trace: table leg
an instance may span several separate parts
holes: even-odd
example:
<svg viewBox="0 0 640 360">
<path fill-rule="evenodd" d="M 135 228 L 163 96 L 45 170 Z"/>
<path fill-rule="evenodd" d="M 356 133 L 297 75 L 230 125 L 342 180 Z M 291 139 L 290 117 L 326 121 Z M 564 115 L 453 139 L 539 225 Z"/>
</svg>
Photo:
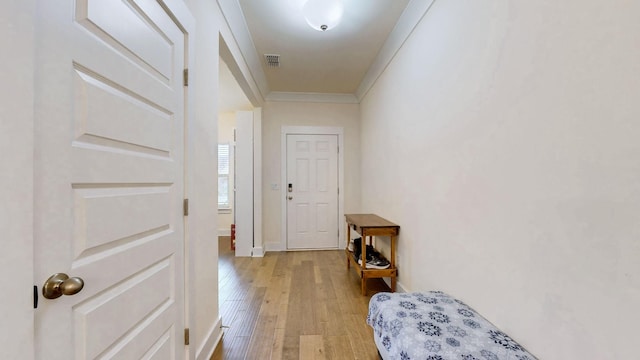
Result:
<svg viewBox="0 0 640 360">
<path fill-rule="evenodd" d="M 396 240 L 397 236 L 390 236 L 390 240 L 391 245 L 390 250 L 390 264 L 391 268 L 395 268 L 395 252 Z"/>
<path fill-rule="evenodd" d="M 390 265 L 392 269 L 396 269 L 395 264 L 395 252 L 396 242 L 397 236 L 393 235 L 390 238 L 391 242 L 390 255 L 391 259 L 390 260 Z M 391 277 L 391 292 L 395 292 L 396 290 L 396 278 L 397 274 L 393 274 L 395 275 Z"/>
<path fill-rule="evenodd" d="M 350 227 L 349 223 L 347 223 L 346 240 L 346 250 L 345 252 L 347 260 L 347 270 L 351 269 L 350 268 L 350 258 L 351 258 L 348 248 L 350 240 Z"/>
</svg>

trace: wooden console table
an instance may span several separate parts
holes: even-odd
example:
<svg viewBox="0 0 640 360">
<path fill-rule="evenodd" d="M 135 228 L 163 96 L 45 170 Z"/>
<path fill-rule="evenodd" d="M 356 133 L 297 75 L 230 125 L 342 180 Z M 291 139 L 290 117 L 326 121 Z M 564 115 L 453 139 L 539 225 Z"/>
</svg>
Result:
<svg viewBox="0 0 640 360">
<path fill-rule="evenodd" d="M 346 214 L 347 231 L 346 235 L 347 245 L 345 250 L 347 261 L 347 270 L 353 260 L 354 268 L 361 278 L 361 285 L 362 295 L 366 295 L 366 282 L 368 278 L 376 278 L 389 277 L 391 280 L 391 291 L 395 293 L 397 271 L 395 264 L 395 250 L 397 237 L 400 226 L 385 219 L 373 214 Z M 361 266 L 354 257 L 353 252 L 349 250 L 350 234 L 352 228 L 361 235 L 362 239 L 361 244 L 361 254 L 365 254 L 367 243 L 371 244 L 373 236 L 390 236 L 390 267 L 386 269 L 372 269 L 366 267 L 366 261 L 363 261 Z M 368 236 L 369 242 L 366 241 Z"/>
</svg>

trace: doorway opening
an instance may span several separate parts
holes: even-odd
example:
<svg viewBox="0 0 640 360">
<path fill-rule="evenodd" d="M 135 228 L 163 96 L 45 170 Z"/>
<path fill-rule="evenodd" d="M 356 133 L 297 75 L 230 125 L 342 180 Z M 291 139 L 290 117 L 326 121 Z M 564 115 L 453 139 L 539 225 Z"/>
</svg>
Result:
<svg viewBox="0 0 640 360">
<path fill-rule="evenodd" d="M 235 80 L 224 60 L 220 57 L 219 62 L 219 99 L 218 122 L 218 216 L 218 236 L 231 237 L 231 226 L 235 223 L 235 168 L 236 124 L 235 111 L 251 109 L 251 105 Z M 233 247 L 229 238 L 228 247 Z"/>
<path fill-rule="evenodd" d="M 261 135 L 261 110 L 244 77 L 225 41 L 220 35 L 219 52 L 218 133 L 218 233 L 216 237 L 218 241 L 218 295 L 220 316 L 226 326 L 236 326 L 233 322 L 238 303 L 232 296 L 241 285 L 233 263 L 247 261 L 246 257 L 263 255 L 261 241 L 261 173 L 255 169 L 260 169 Z M 232 225 L 235 233 L 235 245 L 232 241 Z"/>
</svg>

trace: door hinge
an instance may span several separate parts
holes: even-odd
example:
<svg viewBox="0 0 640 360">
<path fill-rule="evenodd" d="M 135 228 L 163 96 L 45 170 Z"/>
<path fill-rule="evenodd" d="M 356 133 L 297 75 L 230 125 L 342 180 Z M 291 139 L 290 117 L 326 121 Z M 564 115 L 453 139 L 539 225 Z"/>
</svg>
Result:
<svg viewBox="0 0 640 360">
<path fill-rule="evenodd" d="M 189 82 L 189 70 L 188 68 L 183 70 L 183 86 L 188 86 Z"/>
<path fill-rule="evenodd" d="M 189 214 L 189 199 L 184 199 L 183 202 L 183 214 L 184 216 L 188 216 Z"/>
<path fill-rule="evenodd" d="M 189 328 L 185 328 L 184 331 L 184 343 L 185 345 L 189 345 L 190 340 L 189 339 Z"/>
</svg>

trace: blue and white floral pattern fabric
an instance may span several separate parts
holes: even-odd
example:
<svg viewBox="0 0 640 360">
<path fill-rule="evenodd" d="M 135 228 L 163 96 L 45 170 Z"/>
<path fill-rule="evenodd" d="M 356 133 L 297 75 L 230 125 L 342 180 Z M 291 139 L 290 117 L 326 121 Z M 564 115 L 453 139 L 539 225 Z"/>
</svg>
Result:
<svg viewBox="0 0 640 360">
<path fill-rule="evenodd" d="M 384 360 L 454 360 L 532 360 L 537 359 L 520 345 L 485 319 L 464 303 L 442 292 L 434 291 L 425 293 L 378 293 L 370 299 L 367 322 L 374 330 L 375 343 Z"/>
</svg>

